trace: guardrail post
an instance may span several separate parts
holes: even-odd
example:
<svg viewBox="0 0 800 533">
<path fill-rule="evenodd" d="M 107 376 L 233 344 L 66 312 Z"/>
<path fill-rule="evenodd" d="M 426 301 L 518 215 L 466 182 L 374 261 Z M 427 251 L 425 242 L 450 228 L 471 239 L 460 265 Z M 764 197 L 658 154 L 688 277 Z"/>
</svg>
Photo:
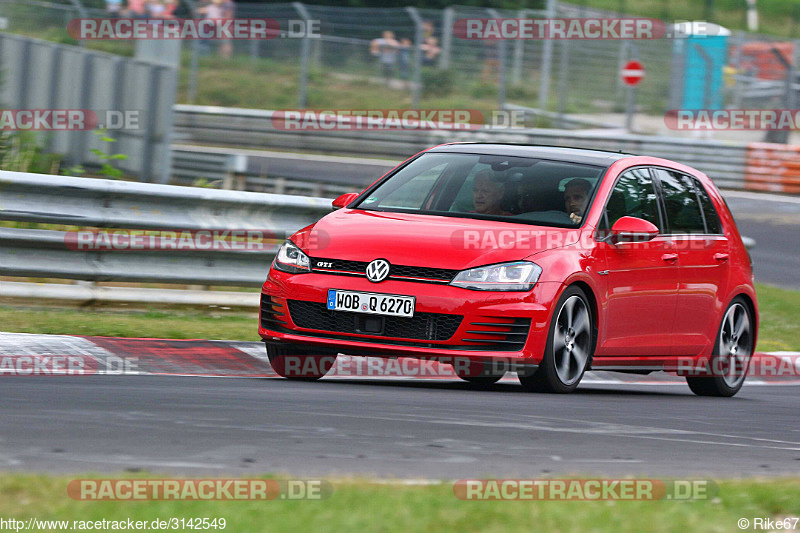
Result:
<svg viewBox="0 0 800 533">
<path fill-rule="evenodd" d="M 78 0 L 69 0 L 70 4 L 75 8 L 80 18 L 89 18 L 88 13 L 82 3 Z M 86 46 L 86 41 L 82 39 L 79 39 L 78 46 L 85 48 Z"/>
<path fill-rule="evenodd" d="M 247 190 L 247 179 L 246 175 L 247 165 L 247 156 L 243 154 L 228 154 L 225 163 L 225 167 L 226 173 L 223 182 L 223 189 L 234 190 Z"/>
<path fill-rule="evenodd" d="M 450 61 L 452 46 L 454 15 L 454 10 L 451 6 L 444 9 L 442 25 L 442 43 L 439 61 L 439 69 L 448 70 Z"/>
<path fill-rule="evenodd" d="M 784 86 L 784 109 L 794 109 L 794 67 L 792 62 L 786 60 L 777 48 L 772 47 L 771 51 L 785 69 L 786 76 Z M 788 144 L 790 130 L 772 130 L 767 132 L 766 141 L 770 142 Z"/>
<path fill-rule="evenodd" d="M 618 57 L 617 73 L 620 73 L 623 69 L 625 65 L 630 58 L 630 42 L 627 40 L 621 40 Z M 616 75 L 616 89 L 617 99 L 620 99 L 625 89 L 625 85 L 620 75 Z"/>
<path fill-rule="evenodd" d="M 507 90 L 506 83 L 506 61 L 507 39 L 502 39 L 498 41 L 498 72 L 499 76 L 498 85 L 498 109 L 502 109 L 505 103 Z M 492 19 L 500 19 L 502 18 L 498 12 L 494 9 L 486 9 Z"/>
<path fill-rule="evenodd" d="M 514 50 L 512 72 L 512 81 L 518 84 L 521 80 L 521 74 L 524 51 L 524 45 L 525 41 L 520 38 L 515 41 Z M 520 10 L 517 14 L 518 19 L 524 19 L 527 15 L 527 10 Z"/>
<path fill-rule="evenodd" d="M 299 84 L 298 93 L 298 107 L 305 108 L 307 104 L 307 97 L 310 51 L 310 35 L 309 37 L 310 18 L 309 14 L 305 6 L 299 2 L 293 2 L 292 5 L 304 22 L 305 29 L 301 44 L 301 63 Z"/>
<path fill-rule="evenodd" d="M 558 90 L 558 122 L 557 127 L 562 128 L 565 111 L 568 88 L 569 55 L 570 39 L 565 39 L 561 41 Z"/>
<path fill-rule="evenodd" d="M 423 33 L 423 22 L 418 10 L 414 7 L 405 7 L 415 27 L 415 49 L 413 83 L 412 104 L 412 108 L 419 108 L 421 95 L 422 82 L 421 78 Z"/>
<path fill-rule="evenodd" d="M 553 39 L 544 39 L 543 44 L 541 69 L 540 70 L 540 85 L 538 99 L 538 109 L 547 110 L 547 104 L 549 97 L 550 80 L 552 61 Z M 556 16 L 557 4 L 557 0 L 547 0 L 545 15 L 546 19 L 551 19 Z"/>
<path fill-rule="evenodd" d="M 190 61 L 188 77 L 187 102 L 192 105 L 195 102 L 197 94 L 197 84 L 199 56 L 199 42 L 196 38 L 190 41 Z"/>
</svg>

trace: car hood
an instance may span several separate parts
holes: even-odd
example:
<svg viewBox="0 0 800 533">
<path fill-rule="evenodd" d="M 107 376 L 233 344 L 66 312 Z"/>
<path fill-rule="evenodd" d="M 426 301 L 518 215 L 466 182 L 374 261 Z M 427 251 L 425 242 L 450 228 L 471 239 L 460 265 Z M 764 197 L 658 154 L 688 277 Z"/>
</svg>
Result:
<svg viewBox="0 0 800 533">
<path fill-rule="evenodd" d="M 579 231 L 575 229 L 539 226 L 521 223 L 503 222 L 455 217 L 346 209 L 341 209 L 326 216 L 316 223 L 296 233 L 291 239 L 312 258 L 342 259 L 367 262 L 381 257 L 394 264 L 459 270 L 490 264 L 523 259 L 545 250 L 568 245 L 579 241 Z"/>
</svg>

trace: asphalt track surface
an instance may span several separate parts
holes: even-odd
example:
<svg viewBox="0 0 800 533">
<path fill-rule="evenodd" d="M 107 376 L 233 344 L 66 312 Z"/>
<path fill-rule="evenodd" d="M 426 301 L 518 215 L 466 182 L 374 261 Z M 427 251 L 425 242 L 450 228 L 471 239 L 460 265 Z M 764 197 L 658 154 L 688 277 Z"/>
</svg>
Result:
<svg viewBox="0 0 800 533">
<path fill-rule="evenodd" d="M 66 473 L 146 471 L 176 475 L 244 475 L 271 472 L 296 476 L 371 475 L 408 478 L 529 477 L 567 475 L 642 475 L 714 477 L 797 475 L 800 471 L 800 387 L 794 384 L 748 384 L 732 399 L 698 398 L 682 383 L 586 381 L 573 395 L 526 394 L 514 380 L 508 378 L 487 390 L 477 390 L 457 379 L 373 379 L 341 377 L 303 384 L 273 377 L 195 377 L 160 375 L 94 376 L 0 376 L 0 470 Z M 800 199 L 734 192 L 724 193 L 742 233 L 758 241 L 753 254 L 757 281 L 800 289 L 796 268 L 800 263 Z M 138 353 L 141 360 L 158 366 L 161 355 Z"/>
<path fill-rule="evenodd" d="M 698 398 L 684 385 L 584 385 L 568 396 L 525 393 L 514 382 L 500 383 L 488 390 L 472 390 L 469 385 L 456 381 L 335 379 L 303 384 L 278 378 L 217 378 L 150 376 L 39 377 L 7 378 L 0 380 L 0 469 L 59 473 L 147 471 L 189 475 L 241 475 L 269 472 L 313 476 L 358 474 L 409 478 L 460 478 L 493 476 L 614 475 L 709 476 L 718 477 L 793 475 L 800 473 L 800 428 L 798 421 L 798 387 L 789 385 L 748 385 L 733 399 Z"/>
<path fill-rule="evenodd" d="M 785 288 L 800 289 L 800 275 L 797 270 L 800 265 L 800 197 L 790 197 L 777 195 L 730 191 L 722 192 L 733 214 L 741 234 L 755 239 L 757 245 L 750 251 L 754 264 L 756 281 Z"/>
</svg>

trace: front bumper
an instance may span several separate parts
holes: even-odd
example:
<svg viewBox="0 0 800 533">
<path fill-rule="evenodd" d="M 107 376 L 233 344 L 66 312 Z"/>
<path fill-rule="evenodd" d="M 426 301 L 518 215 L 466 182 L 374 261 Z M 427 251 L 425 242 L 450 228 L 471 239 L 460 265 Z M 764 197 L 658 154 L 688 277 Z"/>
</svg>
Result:
<svg viewBox="0 0 800 533">
<path fill-rule="evenodd" d="M 272 269 L 262 289 L 262 303 L 258 335 L 267 342 L 313 345 L 322 349 L 355 355 L 396 356 L 443 360 L 462 358 L 473 360 L 501 360 L 532 365 L 538 364 L 544 352 L 552 305 L 559 295 L 561 284 L 554 282 L 537 283 L 531 292 L 505 292 L 473 291 L 447 285 L 394 280 L 372 283 L 365 278 L 321 273 L 288 274 Z M 328 289 L 335 289 L 416 296 L 415 322 L 409 319 L 399 328 L 396 321 L 376 334 L 358 328 L 359 320 L 355 313 L 328 311 L 324 308 Z M 420 327 L 419 320 L 429 321 Z M 352 319 L 355 326 L 348 326 Z"/>
</svg>

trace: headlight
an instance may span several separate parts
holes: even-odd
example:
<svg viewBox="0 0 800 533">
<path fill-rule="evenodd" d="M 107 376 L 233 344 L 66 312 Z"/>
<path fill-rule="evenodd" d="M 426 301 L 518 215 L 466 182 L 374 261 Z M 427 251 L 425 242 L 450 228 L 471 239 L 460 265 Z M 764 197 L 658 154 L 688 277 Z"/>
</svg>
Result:
<svg viewBox="0 0 800 533">
<path fill-rule="evenodd" d="M 295 273 L 310 272 L 310 261 L 308 256 L 304 253 L 295 245 L 291 241 L 287 240 L 280 248 L 273 263 L 273 265 L 277 270 L 290 273 Z"/>
<path fill-rule="evenodd" d="M 531 290 L 539 278 L 542 271 L 541 267 L 534 263 L 523 261 L 505 263 L 469 269 L 461 272 L 451 281 L 450 285 L 473 290 L 508 291 L 526 291 Z"/>
</svg>

